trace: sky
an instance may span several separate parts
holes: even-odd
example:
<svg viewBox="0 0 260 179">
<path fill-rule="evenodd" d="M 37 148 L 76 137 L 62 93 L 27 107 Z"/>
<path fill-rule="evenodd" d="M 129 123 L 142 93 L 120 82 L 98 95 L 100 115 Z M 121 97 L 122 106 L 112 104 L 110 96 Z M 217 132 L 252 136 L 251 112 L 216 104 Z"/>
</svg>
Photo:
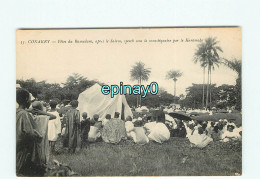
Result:
<svg viewBox="0 0 260 179">
<path fill-rule="evenodd" d="M 223 49 L 223 53 L 219 53 L 221 57 L 228 59 L 236 58 L 241 59 L 241 28 L 138 28 L 136 29 L 91 29 L 69 30 L 21 30 L 17 31 L 17 79 L 25 79 L 33 78 L 37 81 L 45 80 L 50 83 L 63 83 L 70 74 L 77 73 L 91 80 L 98 80 L 105 83 L 119 85 L 120 82 L 132 85 L 138 83 L 130 79 L 130 71 L 132 67 L 136 62 L 141 61 L 145 64 L 145 67 L 150 68 L 151 72 L 149 80 L 143 84 L 147 85 L 154 81 L 158 83 L 159 89 L 163 88 L 170 93 L 174 94 L 174 85 L 173 80 L 167 80 L 166 75 L 169 70 L 180 70 L 183 74 L 177 81 L 176 95 L 185 94 L 185 89 L 195 83 L 203 83 L 203 70 L 199 64 L 194 64 L 193 59 L 200 38 L 203 42 L 206 37 L 216 37 L 219 42 L 219 46 Z M 221 64 L 218 69 L 217 66 L 212 73 L 212 83 L 217 85 L 228 84 L 235 85 L 237 74 L 233 71 Z M 151 40 L 157 40 L 159 39 L 167 39 L 172 41 L 167 43 L 153 42 L 149 42 Z M 29 43 L 33 40 L 50 40 L 50 43 Z M 75 43 L 75 40 L 92 40 L 94 43 Z M 143 42 L 135 42 L 124 43 L 125 40 L 142 40 Z M 66 41 L 70 40 L 74 43 L 58 43 L 58 40 Z M 111 40 L 121 40 L 123 43 L 111 43 Z M 186 39 L 195 39 L 195 42 L 186 42 Z M 104 41 L 104 43 L 95 44 L 96 40 Z M 105 43 L 107 39 L 110 43 Z M 149 40 L 145 43 L 144 39 Z M 25 44 L 21 44 L 23 40 Z"/>
</svg>

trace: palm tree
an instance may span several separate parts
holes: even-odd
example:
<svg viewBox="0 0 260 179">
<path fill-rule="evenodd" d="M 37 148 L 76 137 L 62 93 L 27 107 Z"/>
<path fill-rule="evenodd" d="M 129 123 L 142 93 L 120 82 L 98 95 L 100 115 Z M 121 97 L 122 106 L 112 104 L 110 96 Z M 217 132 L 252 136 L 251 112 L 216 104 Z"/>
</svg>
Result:
<svg viewBox="0 0 260 179">
<path fill-rule="evenodd" d="M 205 39 L 205 41 L 198 45 L 198 49 L 196 50 L 195 55 L 194 61 L 195 63 L 199 61 L 200 61 L 201 67 L 203 67 L 205 71 L 205 67 L 208 67 L 208 77 L 207 84 L 206 103 L 206 109 L 208 109 L 208 105 L 210 109 L 211 107 L 211 91 L 210 87 L 211 83 L 211 76 L 212 70 L 214 70 L 216 65 L 218 67 L 220 62 L 220 58 L 218 53 L 223 51 L 220 46 L 218 46 L 219 41 L 216 40 L 216 38 L 208 37 L 210 38 Z M 204 98 L 203 96 L 203 100 L 204 102 Z M 209 106 L 208 104 L 209 102 Z"/>
<path fill-rule="evenodd" d="M 174 97 L 176 97 L 176 86 L 177 78 L 181 77 L 182 75 L 182 73 L 178 70 L 171 70 L 167 72 L 166 78 L 169 79 L 173 79 L 174 83 Z"/>
<path fill-rule="evenodd" d="M 200 65 L 203 69 L 203 88 L 202 103 L 202 109 L 204 108 L 205 98 L 205 69 L 207 66 L 207 60 L 205 50 L 206 52 L 206 44 L 204 43 L 202 43 L 198 45 L 198 48 L 196 52 L 195 51 L 195 55 L 194 60 L 193 58 L 195 65 L 198 62 L 200 62 Z"/>
<path fill-rule="evenodd" d="M 150 68 L 145 68 L 145 64 L 143 62 L 139 61 L 138 63 L 137 61 L 133 67 L 132 65 L 132 69 L 130 71 L 131 80 L 134 81 L 138 80 L 138 85 L 140 85 L 141 87 L 142 81 L 147 81 L 149 78 L 151 72 Z M 141 106 L 141 93 L 139 96 L 139 101 L 138 99 L 138 95 L 137 98 L 137 108 L 140 104 Z"/>
<path fill-rule="evenodd" d="M 239 79 L 240 77 L 241 79 L 241 60 L 236 59 L 235 57 L 233 60 L 231 60 L 223 59 L 223 64 L 227 66 L 231 69 L 237 73 Z"/>
<path fill-rule="evenodd" d="M 241 60 L 235 58 L 232 60 L 223 59 L 223 64 L 227 66 L 231 69 L 236 72 L 238 76 L 236 80 L 236 89 L 235 91 L 237 96 L 236 103 L 236 108 L 239 110 L 241 110 L 241 81 L 241 72 L 242 74 L 241 67 L 242 69 Z"/>
</svg>

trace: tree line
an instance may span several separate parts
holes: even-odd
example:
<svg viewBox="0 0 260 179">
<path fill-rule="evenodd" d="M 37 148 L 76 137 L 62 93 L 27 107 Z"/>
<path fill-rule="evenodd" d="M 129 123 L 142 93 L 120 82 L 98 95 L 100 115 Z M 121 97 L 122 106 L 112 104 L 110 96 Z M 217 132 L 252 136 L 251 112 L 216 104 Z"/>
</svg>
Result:
<svg viewBox="0 0 260 179">
<path fill-rule="evenodd" d="M 234 95 L 234 100 L 233 105 L 236 109 L 241 110 L 242 106 L 241 101 L 241 60 L 235 59 L 228 60 L 220 57 L 219 53 L 223 52 L 222 48 L 219 45 L 219 41 L 217 41 L 217 38 L 209 37 L 202 42 L 198 45 L 195 51 L 193 61 L 196 65 L 198 62 L 203 70 L 203 84 L 201 85 L 201 89 L 202 93 L 200 101 L 197 99 L 192 102 L 195 103 L 200 103 L 200 105 L 192 105 L 198 108 L 209 110 L 214 106 L 216 106 L 216 102 L 214 96 L 215 95 L 214 90 L 214 85 L 212 85 L 212 81 L 211 76 L 213 70 L 221 64 L 225 65 L 236 72 L 237 74 L 236 84 L 232 91 Z M 150 68 L 145 68 L 145 64 L 140 61 L 135 64 L 132 68 L 130 72 L 131 78 L 133 81 L 137 81 L 140 86 L 142 81 L 147 81 L 149 78 L 151 72 Z M 174 82 L 174 98 L 176 101 L 176 84 L 177 80 L 181 77 L 183 73 L 176 69 L 172 69 L 166 73 L 166 79 L 172 79 Z M 137 96 L 137 106 L 141 106 L 141 96 Z M 185 96 L 188 97 L 185 102 L 190 105 L 191 100 L 189 100 L 189 93 Z M 206 70 L 207 68 L 207 86 L 205 84 Z M 191 87 L 188 87 L 187 90 L 189 92 L 191 90 Z M 195 90 L 195 86 L 192 85 L 192 90 Z M 205 86 L 207 87 L 205 91 Z"/>
<path fill-rule="evenodd" d="M 187 96 L 181 95 L 178 97 L 176 94 L 176 85 L 177 81 L 183 74 L 182 72 L 176 69 L 169 70 L 166 74 L 166 79 L 173 80 L 174 84 L 174 95 L 168 93 L 167 91 L 160 89 L 157 95 L 148 94 L 146 98 L 142 99 L 140 95 L 136 96 L 132 95 L 126 95 L 129 105 L 135 107 L 140 106 L 157 107 L 161 105 L 168 105 L 172 103 L 178 103 L 187 108 L 198 108 L 210 110 L 213 106 L 220 108 L 234 107 L 238 110 L 242 109 L 241 100 L 241 60 L 235 59 L 230 60 L 220 57 L 219 53 L 223 52 L 222 48 L 218 45 L 219 43 L 216 38 L 209 37 L 203 42 L 198 45 L 195 51 L 193 61 L 196 65 L 198 62 L 203 71 L 203 84 L 194 84 L 186 89 Z M 44 81 L 37 82 L 33 79 L 23 80 L 17 80 L 17 83 L 31 92 L 33 96 L 40 100 L 47 101 L 55 98 L 57 101 L 77 99 L 79 94 L 94 84 L 97 83 L 104 85 L 103 83 L 95 80 L 90 80 L 78 74 L 74 73 L 67 78 L 66 82 L 61 84 L 55 83 L 48 83 Z M 218 87 L 214 84 L 212 84 L 211 75 L 215 68 L 221 64 L 225 65 L 237 73 L 236 85 L 222 85 Z M 146 67 L 143 62 L 139 61 L 133 65 L 130 71 L 130 76 L 132 81 L 137 81 L 138 85 L 142 85 L 142 81 L 148 81 L 152 69 Z M 207 84 L 205 84 L 206 70 L 207 68 Z"/>
</svg>

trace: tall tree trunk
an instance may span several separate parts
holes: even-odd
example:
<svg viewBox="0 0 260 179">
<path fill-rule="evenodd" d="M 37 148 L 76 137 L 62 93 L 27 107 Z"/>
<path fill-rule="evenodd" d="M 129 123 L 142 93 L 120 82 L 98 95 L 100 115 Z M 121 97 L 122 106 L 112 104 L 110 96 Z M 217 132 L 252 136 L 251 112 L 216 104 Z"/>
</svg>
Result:
<svg viewBox="0 0 260 179">
<path fill-rule="evenodd" d="M 202 109 L 204 109 L 204 105 L 205 99 L 204 100 L 205 96 L 204 98 L 205 94 L 205 88 L 204 90 L 205 86 L 205 67 L 203 67 L 203 90 L 202 103 Z"/>
<path fill-rule="evenodd" d="M 209 66 L 208 69 L 208 75 L 207 88 L 206 101 L 206 110 L 208 110 L 208 103 L 209 99 L 208 101 L 209 97 Z"/>
</svg>

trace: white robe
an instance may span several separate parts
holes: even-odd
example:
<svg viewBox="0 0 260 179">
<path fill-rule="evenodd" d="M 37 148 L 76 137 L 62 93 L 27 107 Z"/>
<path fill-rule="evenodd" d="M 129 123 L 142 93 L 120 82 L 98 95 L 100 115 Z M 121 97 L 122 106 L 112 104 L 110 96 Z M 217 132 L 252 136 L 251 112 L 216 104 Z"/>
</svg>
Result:
<svg viewBox="0 0 260 179">
<path fill-rule="evenodd" d="M 165 124 L 161 123 L 156 123 L 156 125 L 151 129 L 151 133 L 148 136 L 149 139 L 156 142 L 161 143 L 165 142 L 165 141 L 169 140 L 170 136 L 170 133 L 168 129 Z"/>
<path fill-rule="evenodd" d="M 227 131 L 224 133 L 223 132 L 222 139 L 221 141 L 224 142 L 228 142 L 234 140 L 240 140 L 241 138 L 240 134 L 234 131 L 233 132 Z"/>
<path fill-rule="evenodd" d="M 57 119 L 49 120 L 48 125 L 48 140 L 51 141 L 56 141 L 58 137 L 58 134 L 61 134 L 61 122 L 59 114 L 57 111 L 52 111 L 54 112 L 47 112 L 56 116 L 56 118 Z"/>
<path fill-rule="evenodd" d="M 105 119 L 102 120 L 102 126 L 105 126 L 106 124 L 109 120 L 105 118 Z"/>
<path fill-rule="evenodd" d="M 100 131 L 97 127 L 93 126 L 90 126 L 90 129 L 88 137 L 88 141 L 90 142 L 94 142 L 98 139 L 97 138 L 101 137 L 101 135 Z"/>
<path fill-rule="evenodd" d="M 188 127 L 186 123 L 184 123 L 187 135 L 186 133 L 186 137 L 189 138 L 190 137 L 193 130 Z"/>
<path fill-rule="evenodd" d="M 135 138 L 134 125 L 132 121 L 126 121 L 125 124 L 126 131 L 127 135 L 127 137 L 131 139 Z"/>
<path fill-rule="evenodd" d="M 135 127 L 133 132 L 134 132 L 133 139 L 133 141 L 137 144 L 143 145 L 149 143 L 149 140 L 145 133 L 145 129 L 142 127 Z"/>
<path fill-rule="evenodd" d="M 214 140 L 210 137 L 209 137 L 205 134 L 196 134 L 198 133 L 191 135 L 189 138 L 189 140 L 195 147 L 202 148 L 206 147 L 209 143 L 213 141 Z"/>
<path fill-rule="evenodd" d="M 146 133 L 149 134 L 151 133 L 152 129 L 156 126 L 156 122 L 155 121 L 153 122 L 149 122 L 144 125 L 145 130 L 146 128 Z"/>
</svg>

